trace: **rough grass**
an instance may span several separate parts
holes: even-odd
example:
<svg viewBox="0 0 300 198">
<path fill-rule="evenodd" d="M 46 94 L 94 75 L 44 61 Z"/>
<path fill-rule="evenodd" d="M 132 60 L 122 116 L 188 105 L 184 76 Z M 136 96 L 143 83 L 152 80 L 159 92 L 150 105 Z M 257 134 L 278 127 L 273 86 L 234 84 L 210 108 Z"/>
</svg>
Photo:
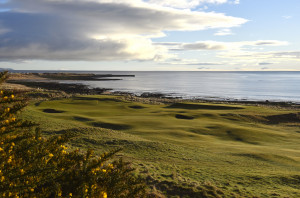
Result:
<svg viewBox="0 0 300 198">
<path fill-rule="evenodd" d="M 118 155 L 132 161 L 139 172 L 145 176 L 154 193 L 164 192 L 167 196 L 208 197 L 300 197 L 300 139 L 298 111 L 294 110 L 255 106 L 200 103 L 178 103 L 166 105 L 154 105 L 123 101 L 121 97 L 115 96 L 89 96 L 66 99 L 40 102 L 38 106 L 32 103 L 22 115 L 26 118 L 40 123 L 45 135 L 61 134 L 68 132 L 77 137 L 69 145 L 83 149 L 94 148 L 99 153 L 116 148 L 122 147 L 124 149 Z M 52 109 L 61 113 L 42 112 L 46 109 Z"/>
</svg>

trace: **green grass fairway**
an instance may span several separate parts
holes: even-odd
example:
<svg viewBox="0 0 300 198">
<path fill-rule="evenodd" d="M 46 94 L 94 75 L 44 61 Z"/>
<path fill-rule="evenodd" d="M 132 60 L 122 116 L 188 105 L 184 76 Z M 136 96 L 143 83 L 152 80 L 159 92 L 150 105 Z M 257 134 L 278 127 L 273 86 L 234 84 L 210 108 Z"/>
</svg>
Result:
<svg viewBox="0 0 300 198">
<path fill-rule="evenodd" d="M 206 197 L 219 195 L 221 197 L 300 197 L 300 110 L 295 110 L 271 107 L 204 103 L 182 103 L 155 105 L 124 101 L 121 96 L 81 96 L 83 97 L 40 102 L 29 106 L 22 116 L 25 118 L 39 123 L 45 135 L 60 134 L 70 132 L 78 136 L 69 144 L 73 147 L 78 147 L 83 150 L 87 148 L 94 148 L 97 154 L 120 147 L 124 148 L 118 155 L 133 163 L 139 172 L 146 177 L 149 183 L 155 184 L 156 188 L 171 196 L 178 197 Z"/>
</svg>

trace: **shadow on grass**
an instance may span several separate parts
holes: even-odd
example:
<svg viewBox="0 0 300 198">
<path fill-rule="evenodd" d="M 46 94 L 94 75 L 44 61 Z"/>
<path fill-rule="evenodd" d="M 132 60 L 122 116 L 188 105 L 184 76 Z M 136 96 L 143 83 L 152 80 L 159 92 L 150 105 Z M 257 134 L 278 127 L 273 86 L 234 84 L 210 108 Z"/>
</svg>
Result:
<svg viewBox="0 0 300 198">
<path fill-rule="evenodd" d="M 93 119 L 82 117 L 78 116 L 74 116 L 73 118 L 74 120 L 84 122 L 93 121 Z"/>
<path fill-rule="evenodd" d="M 129 108 L 136 109 L 142 109 L 147 108 L 139 105 L 133 105 L 128 107 L 131 107 Z"/>
<path fill-rule="evenodd" d="M 267 124 L 272 124 L 289 123 L 300 123 L 300 113 L 292 113 L 288 114 L 283 114 L 268 116 L 264 117 L 268 120 Z"/>
<path fill-rule="evenodd" d="M 291 123 L 300 123 L 300 113 L 296 113 L 282 114 L 266 116 L 253 115 L 235 114 L 230 113 L 226 114 L 219 114 L 229 120 L 234 121 L 249 121 L 262 123 L 267 124 L 272 124 Z"/>
<path fill-rule="evenodd" d="M 43 109 L 43 112 L 48 113 L 64 113 L 65 111 L 58 110 L 52 109 Z"/>
<path fill-rule="evenodd" d="M 41 102 L 37 102 L 34 104 L 36 107 L 40 106 L 40 104 L 44 101 L 39 101 Z"/>
<path fill-rule="evenodd" d="M 92 122 L 92 124 L 91 122 L 92 126 L 96 127 L 107 128 L 105 129 L 120 130 L 127 130 L 133 128 L 130 125 L 122 124 L 107 123 L 103 122 Z"/>
<path fill-rule="evenodd" d="M 227 137 L 229 137 L 231 141 L 232 140 L 237 141 L 248 144 L 257 145 L 260 143 L 254 141 L 250 141 L 241 137 L 242 131 L 238 132 L 230 131 L 226 131 Z"/>
<path fill-rule="evenodd" d="M 218 105 L 209 105 L 193 104 L 177 103 L 173 103 L 175 104 L 170 105 L 164 108 L 176 108 L 183 109 L 196 110 L 200 109 L 207 110 L 234 110 L 245 109 L 241 107 L 222 106 Z"/>
<path fill-rule="evenodd" d="M 195 118 L 192 116 L 188 116 L 180 114 L 176 114 L 175 117 L 175 118 L 180 119 L 192 120 Z"/>
</svg>

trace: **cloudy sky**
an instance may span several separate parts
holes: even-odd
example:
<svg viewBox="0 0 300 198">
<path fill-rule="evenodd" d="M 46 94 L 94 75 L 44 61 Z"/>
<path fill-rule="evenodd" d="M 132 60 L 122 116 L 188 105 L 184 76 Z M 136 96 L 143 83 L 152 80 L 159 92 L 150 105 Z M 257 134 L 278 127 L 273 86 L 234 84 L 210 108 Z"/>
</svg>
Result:
<svg viewBox="0 0 300 198">
<path fill-rule="evenodd" d="M 180 71 L 223 70 L 300 70 L 300 0 L 294 0 L 0 0 L 0 68 L 8 68 L 28 70 L 137 70 L 145 71 L 164 70 Z"/>
</svg>

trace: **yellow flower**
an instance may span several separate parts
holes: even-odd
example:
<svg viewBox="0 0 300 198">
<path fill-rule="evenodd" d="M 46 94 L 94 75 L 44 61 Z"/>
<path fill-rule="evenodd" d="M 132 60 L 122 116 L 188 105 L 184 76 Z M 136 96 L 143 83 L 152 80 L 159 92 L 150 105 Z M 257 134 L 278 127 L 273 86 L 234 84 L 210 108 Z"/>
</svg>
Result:
<svg viewBox="0 0 300 198">
<path fill-rule="evenodd" d="M 107 198 L 107 193 L 103 191 L 101 192 L 102 198 Z"/>
<path fill-rule="evenodd" d="M 72 193 L 69 193 L 69 196 L 72 197 Z"/>
<path fill-rule="evenodd" d="M 9 124 L 9 120 L 5 120 L 5 123 L 8 124 Z"/>
<path fill-rule="evenodd" d="M 14 117 L 10 119 L 12 120 L 11 121 L 15 122 L 16 120 L 16 118 Z"/>
<path fill-rule="evenodd" d="M 87 187 L 85 190 L 85 193 L 89 192 L 88 191 Z"/>
<path fill-rule="evenodd" d="M 10 110 L 10 108 L 6 108 L 5 111 L 7 114 Z"/>
<path fill-rule="evenodd" d="M 12 146 L 15 146 L 15 144 L 16 143 L 12 142 Z"/>
<path fill-rule="evenodd" d="M 4 151 L 0 146 L 0 152 Z"/>
<path fill-rule="evenodd" d="M 113 169 L 114 168 L 113 164 L 109 164 L 108 167 L 108 168 Z"/>
<path fill-rule="evenodd" d="M 2 89 L 0 92 L 1 96 L 3 93 Z"/>
<path fill-rule="evenodd" d="M 62 194 L 60 191 L 58 194 L 59 197 L 63 195 Z"/>
<path fill-rule="evenodd" d="M 13 95 L 11 95 L 12 100 L 15 96 Z"/>
<path fill-rule="evenodd" d="M 2 99 L 7 100 L 9 98 L 6 96 Z"/>
<path fill-rule="evenodd" d="M 30 191 L 33 192 L 34 192 L 34 188 L 31 188 Z"/>
<path fill-rule="evenodd" d="M 54 156 L 51 152 L 48 156 L 51 158 Z"/>
<path fill-rule="evenodd" d="M 5 178 L 3 175 L 0 179 L 1 183 L 2 182 L 6 179 Z"/>
<path fill-rule="evenodd" d="M 24 170 L 22 168 L 20 171 L 22 175 L 24 174 Z"/>
<path fill-rule="evenodd" d="M 106 173 L 106 169 L 102 169 L 102 172 Z"/>
</svg>

